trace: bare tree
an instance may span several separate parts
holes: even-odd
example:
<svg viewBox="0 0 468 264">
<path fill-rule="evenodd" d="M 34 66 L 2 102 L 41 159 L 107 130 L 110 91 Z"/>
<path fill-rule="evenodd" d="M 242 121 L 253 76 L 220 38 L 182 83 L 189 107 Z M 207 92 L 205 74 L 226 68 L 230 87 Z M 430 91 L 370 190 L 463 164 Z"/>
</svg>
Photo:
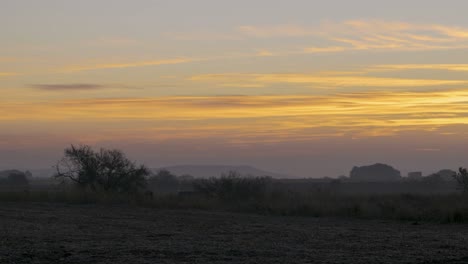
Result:
<svg viewBox="0 0 468 264">
<path fill-rule="evenodd" d="M 59 161 L 55 167 L 56 171 L 55 178 L 63 181 L 70 180 L 82 188 L 89 189 L 93 191 L 108 191 L 132 193 L 137 192 L 146 186 L 146 177 L 151 173 L 145 166 L 141 165 L 138 166 L 133 162 L 127 159 L 123 152 L 116 150 L 101 149 L 95 152 L 90 146 L 84 145 L 76 147 L 72 144 L 70 148 L 65 149 L 63 158 Z"/>
</svg>

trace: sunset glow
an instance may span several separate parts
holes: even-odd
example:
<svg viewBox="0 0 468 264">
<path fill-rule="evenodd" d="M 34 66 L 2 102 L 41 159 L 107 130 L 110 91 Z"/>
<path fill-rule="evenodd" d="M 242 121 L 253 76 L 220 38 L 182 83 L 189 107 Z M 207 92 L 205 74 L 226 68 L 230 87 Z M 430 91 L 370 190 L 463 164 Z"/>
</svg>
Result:
<svg viewBox="0 0 468 264">
<path fill-rule="evenodd" d="M 355 1 L 348 14 L 336 11 L 332 6 L 343 5 L 342 1 L 315 2 L 298 0 L 291 4 L 262 1 L 234 1 L 230 3 L 206 0 L 180 4 L 164 1 L 104 1 L 6 1 L 0 5 L 1 50 L 0 59 L 0 167 L 49 167 L 61 154 L 62 149 L 72 143 L 86 143 L 95 146 L 113 146 L 124 149 L 150 166 L 199 163 L 247 164 L 304 177 L 336 176 L 348 172 L 352 163 L 389 162 L 405 171 L 416 170 L 429 171 L 433 169 L 465 165 L 457 156 L 468 141 L 468 22 L 465 12 L 468 7 L 466 1 L 452 1 L 451 13 L 444 13 L 447 7 L 440 1 L 397 1 L 393 4 L 413 12 L 400 14 L 380 2 L 378 7 L 371 1 Z M 323 165 L 324 161 L 337 164 L 334 169 Z M 345 155 L 354 156 L 345 162 Z M 153 146 L 152 150 L 140 146 Z"/>
</svg>

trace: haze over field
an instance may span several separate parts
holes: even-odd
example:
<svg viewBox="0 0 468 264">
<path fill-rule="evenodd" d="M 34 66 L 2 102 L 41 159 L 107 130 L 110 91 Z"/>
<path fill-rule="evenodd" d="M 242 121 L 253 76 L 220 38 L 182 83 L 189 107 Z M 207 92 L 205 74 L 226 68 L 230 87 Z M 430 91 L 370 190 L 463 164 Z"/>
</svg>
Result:
<svg viewBox="0 0 468 264">
<path fill-rule="evenodd" d="M 3 0 L 0 4 L 0 169 L 48 168 L 60 158 L 65 147 L 79 143 L 122 149 L 132 158 L 154 168 L 182 164 L 247 164 L 283 174 L 314 177 L 346 175 L 353 166 L 382 162 L 394 165 L 404 173 L 418 169 L 425 173 L 467 165 L 464 153 L 468 138 L 468 2 L 463 0 L 365 1 L 260 1 L 152 1 L 148 0 L 68 1 L 53 0 L 31 1 Z"/>
</svg>

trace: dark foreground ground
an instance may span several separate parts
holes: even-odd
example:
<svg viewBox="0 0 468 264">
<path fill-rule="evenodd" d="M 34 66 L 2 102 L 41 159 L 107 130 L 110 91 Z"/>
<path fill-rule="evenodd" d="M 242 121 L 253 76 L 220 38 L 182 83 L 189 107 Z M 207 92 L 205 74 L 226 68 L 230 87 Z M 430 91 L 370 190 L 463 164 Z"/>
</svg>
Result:
<svg viewBox="0 0 468 264">
<path fill-rule="evenodd" d="M 117 206 L 37 204 L 15 203 L 0 203 L 0 263 L 185 263 L 442 263 L 468 263 L 468 225 L 418 224 L 382 221 L 267 216 L 193 211 L 174 211 Z"/>
</svg>

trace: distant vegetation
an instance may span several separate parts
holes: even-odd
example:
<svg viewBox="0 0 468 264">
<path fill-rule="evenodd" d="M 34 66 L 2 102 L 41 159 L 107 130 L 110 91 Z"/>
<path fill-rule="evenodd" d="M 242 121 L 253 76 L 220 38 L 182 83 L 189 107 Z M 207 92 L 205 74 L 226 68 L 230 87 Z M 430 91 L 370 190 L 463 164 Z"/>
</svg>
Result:
<svg viewBox="0 0 468 264">
<path fill-rule="evenodd" d="M 28 190 L 29 186 L 29 178 L 31 178 L 31 174 L 28 172 L 23 172 L 16 170 L 9 170 L 11 171 L 6 171 L 0 172 L 0 186 L 3 186 L 4 189 L 8 188 L 11 189 Z"/>
<path fill-rule="evenodd" d="M 351 170 L 350 175 L 350 179 L 358 181 L 396 181 L 401 179 L 401 175 L 399 171 L 388 165 L 378 163 L 370 166 L 355 167 Z M 378 175 L 378 177 L 375 176 Z"/>
<path fill-rule="evenodd" d="M 214 177 L 207 179 L 198 179 L 193 181 L 194 192 L 210 198 L 219 199 L 223 201 L 235 201 L 256 200 L 264 198 L 268 185 L 272 182 L 272 178 L 268 177 L 249 177 L 243 176 L 234 171 L 222 175 L 218 178 Z"/>
<path fill-rule="evenodd" d="M 152 175 L 148 180 L 148 189 L 157 193 L 163 194 L 172 193 L 177 193 L 180 189 L 180 179 L 169 171 L 162 169 L 164 170 L 159 170 L 156 174 Z"/>
<path fill-rule="evenodd" d="M 275 179 L 267 176 L 263 177 L 244 175 L 234 171 L 224 173 L 220 177 L 196 178 L 189 175 L 176 176 L 167 170 L 162 169 L 153 173 L 143 165 L 138 165 L 127 158 L 121 151 L 104 149 L 96 151 L 88 146 L 72 146 L 64 150 L 64 157 L 55 165 L 56 173 L 52 180 L 47 180 L 39 185 L 28 172 L 12 171 L 0 172 L 0 201 L 30 201 L 80 203 L 126 203 L 157 208 L 220 210 L 266 214 L 287 215 L 348 217 L 389 219 L 415 221 L 468 222 L 468 171 L 461 167 L 458 173 L 447 169 L 422 178 L 421 173 L 410 173 L 409 177 L 403 178 L 397 170 L 385 164 L 379 164 L 353 168 L 350 177 L 341 177 L 337 179 Z M 374 178 L 379 176 L 383 170 L 385 180 Z M 456 190 L 457 185 L 461 191 Z"/>
</svg>

